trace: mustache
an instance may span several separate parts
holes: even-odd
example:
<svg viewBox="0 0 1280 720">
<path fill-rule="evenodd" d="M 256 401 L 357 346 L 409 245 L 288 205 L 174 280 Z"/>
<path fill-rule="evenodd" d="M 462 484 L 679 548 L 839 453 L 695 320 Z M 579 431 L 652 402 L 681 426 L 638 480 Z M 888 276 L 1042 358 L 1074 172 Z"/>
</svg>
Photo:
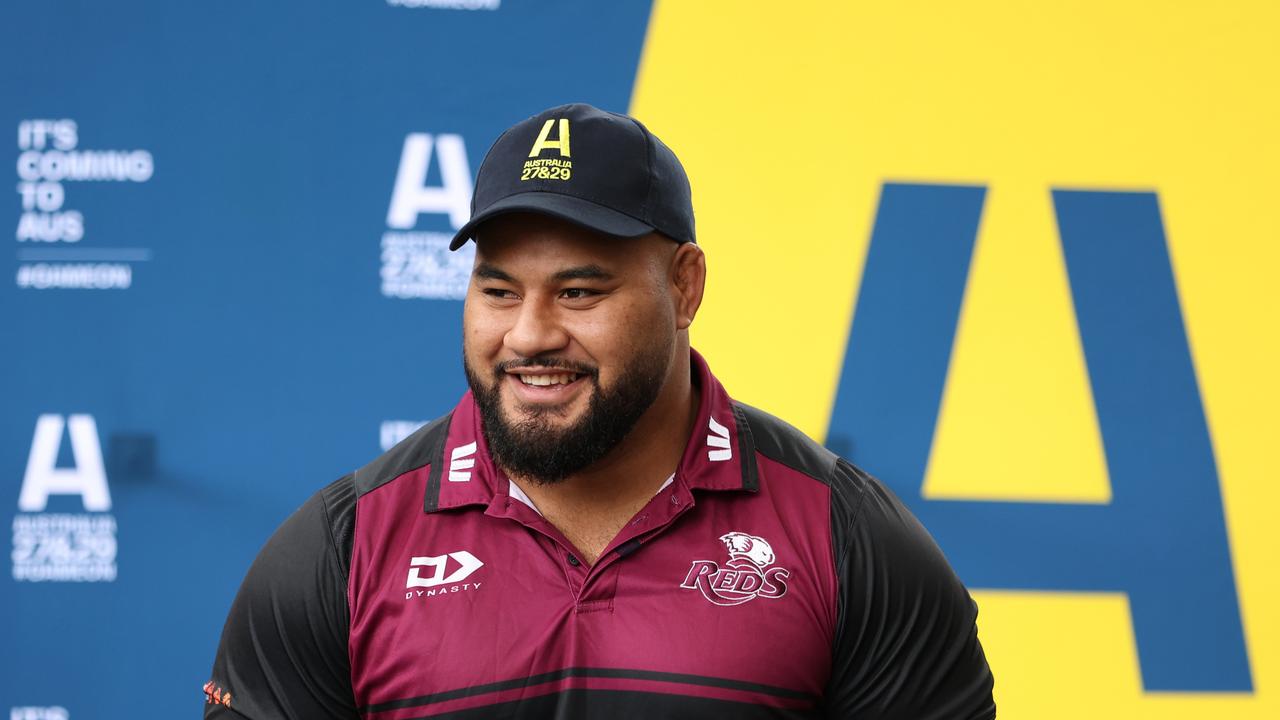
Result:
<svg viewBox="0 0 1280 720">
<path fill-rule="evenodd" d="M 499 377 L 511 369 L 530 367 L 538 367 L 565 371 L 588 376 L 594 379 L 598 379 L 599 368 L 587 364 L 554 357 L 531 357 L 499 362 L 494 367 L 495 375 Z"/>
</svg>

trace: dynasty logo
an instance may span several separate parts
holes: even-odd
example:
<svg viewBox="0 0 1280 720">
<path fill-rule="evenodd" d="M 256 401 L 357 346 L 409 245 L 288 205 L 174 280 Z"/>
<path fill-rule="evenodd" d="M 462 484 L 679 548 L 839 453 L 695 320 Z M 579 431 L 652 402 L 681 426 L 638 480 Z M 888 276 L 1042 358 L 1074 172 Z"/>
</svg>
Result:
<svg viewBox="0 0 1280 720">
<path fill-rule="evenodd" d="M 570 159 L 570 126 L 567 117 L 558 120 L 558 138 L 551 138 L 551 133 L 556 124 L 556 119 L 552 118 L 545 122 L 522 168 L 521 180 L 569 180 L 572 172 L 572 163 Z M 554 150 L 559 157 L 540 157 L 545 150 Z"/>
<path fill-rule="evenodd" d="M 764 538 L 739 532 L 730 532 L 718 538 L 728 549 L 729 559 L 724 568 L 710 560 L 694 560 L 681 588 L 698 589 L 707 600 L 719 606 L 739 605 L 758 597 L 775 599 L 783 596 L 787 590 L 785 582 L 791 571 L 779 566 L 770 567 L 776 560 L 772 547 Z"/>
<path fill-rule="evenodd" d="M 405 599 L 409 600 L 418 597 L 443 597 L 447 594 L 480 589 L 481 582 L 461 582 L 485 564 L 468 551 L 462 550 L 439 556 L 416 556 L 411 558 L 410 567 L 407 577 Z M 451 559 L 454 570 L 446 575 L 446 570 L 450 565 Z M 475 442 L 458 449 L 475 448 Z M 423 577 L 422 570 L 427 568 L 431 575 Z"/>
</svg>

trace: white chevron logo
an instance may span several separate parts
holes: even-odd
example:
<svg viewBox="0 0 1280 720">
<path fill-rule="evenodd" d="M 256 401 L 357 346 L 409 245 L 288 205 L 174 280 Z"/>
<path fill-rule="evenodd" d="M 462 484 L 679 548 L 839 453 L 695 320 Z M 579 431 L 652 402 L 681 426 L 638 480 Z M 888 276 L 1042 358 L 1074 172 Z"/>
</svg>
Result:
<svg viewBox="0 0 1280 720">
<path fill-rule="evenodd" d="M 468 482 L 471 478 L 471 470 L 475 464 L 475 460 L 473 456 L 477 449 L 477 442 L 473 442 L 454 448 L 451 453 L 451 459 L 449 469 L 449 482 Z"/>
<path fill-rule="evenodd" d="M 711 431 L 706 440 L 708 448 L 708 457 L 710 461 L 726 461 L 732 459 L 732 452 L 728 429 L 723 425 L 717 422 L 713 417 L 709 416 L 709 427 Z"/>
</svg>

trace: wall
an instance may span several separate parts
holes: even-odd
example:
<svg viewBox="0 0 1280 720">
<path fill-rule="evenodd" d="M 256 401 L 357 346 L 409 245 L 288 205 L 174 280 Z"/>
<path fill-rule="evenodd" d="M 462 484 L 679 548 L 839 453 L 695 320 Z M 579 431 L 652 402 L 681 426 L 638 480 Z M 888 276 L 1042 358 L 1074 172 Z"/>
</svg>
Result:
<svg viewBox="0 0 1280 720">
<path fill-rule="evenodd" d="M 1003 718 L 1265 718 L 1280 711 L 1272 690 L 1280 670 L 1280 573 L 1274 564 L 1280 347 L 1278 136 L 1279 16 L 1269 4 L 1079 3 L 1061 7 L 992 2 L 851 4 L 412 2 L 193 5 L 137 1 L 105 5 L 64 1 L 6 6 L 10 40 L 0 50 L 0 127 L 10 128 L 12 250 L 0 255 L 0 482 L 12 528 L 10 567 L 1 590 L 0 706 L 16 718 L 168 717 L 197 712 L 221 622 L 243 572 L 271 530 L 312 492 L 450 407 L 462 389 L 458 319 L 471 256 L 444 252 L 444 241 L 466 218 L 472 176 L 489 144 L 505 126 L 548 106 L 576 99 L 637 115 L 686 161 L 711 278 L 693 339 L 734 395 L 784 417 L 887 481 L 925 521 L 974 593 Z"/>
</svg>

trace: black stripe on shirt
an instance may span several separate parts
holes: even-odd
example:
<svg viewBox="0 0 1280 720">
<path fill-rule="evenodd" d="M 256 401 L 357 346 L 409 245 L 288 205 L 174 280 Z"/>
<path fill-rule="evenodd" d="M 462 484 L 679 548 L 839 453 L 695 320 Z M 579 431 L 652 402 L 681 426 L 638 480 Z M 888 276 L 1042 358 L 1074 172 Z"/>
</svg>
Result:
<svg viewBox="0 0 1280 720">
<path fill-rule="evenodd" d="M 816 702 L 818 697 L 809 693 L 763 684 L 726 678 L 636 669 L 575 667 L 519 678 L 444 691 L 427 695 L 377 703 L 361 708 L 360 713 L 372 713 L 395 709 L 420 706 L 466 697 L 534 686 L 574 677 L 614 678 L 657 681 L 744 691 L 784 698 Z"/>
</svg>

